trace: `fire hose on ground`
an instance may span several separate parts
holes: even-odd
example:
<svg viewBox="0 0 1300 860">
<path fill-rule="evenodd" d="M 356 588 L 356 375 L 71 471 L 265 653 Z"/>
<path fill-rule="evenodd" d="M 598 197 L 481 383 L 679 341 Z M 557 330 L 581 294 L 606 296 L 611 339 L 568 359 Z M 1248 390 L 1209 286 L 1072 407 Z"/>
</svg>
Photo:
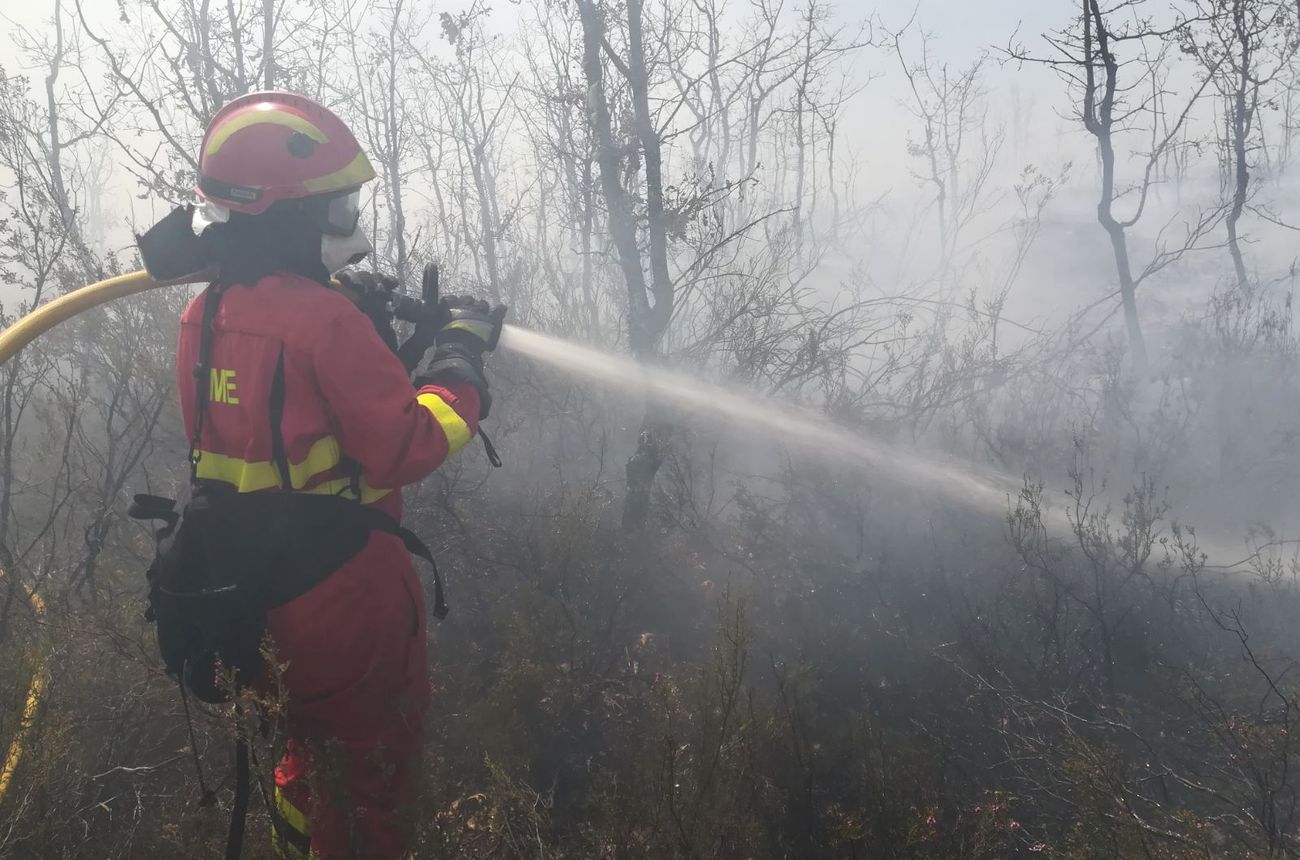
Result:
<svg viewBox="0 0 1300 860">
<path fill-rule="evenodd" d="M 26 694 L 19 724 L 7 748 L 0 770 L 0 803 L 4 800 L 25 751 L 28 737 L 32 729 L 44 694 L 46 681 L 46 667 L 44 657 L 40 655 L 37 659 Z M 44 602 L 36 592 L 28 589 L 28 599 L 33 610 L 37 616 L 43 615 L 45 609 Z M 0 569 L 0 578 L 4 577 L 4 571 Z"/>
<path fill-rule="evenodd" d="M 56 325 L 89 309 L 116 299 L 163 286 L 142 270 L 101 281 L 67 294 L 38 307 L 0 332 L 0 367 L 35 339 Z M 0 802 L 4 801 L 27 746 L 27 742 L 44 695 L 46 682 L 46 665 L 43 657 L 38 657 L 25 697 L 18 725 L 7 747 L 0 769 Z M 37 593 L 28 589 L 28 600 L 37 617 L 44 614 L 45 604 Z"/>
</svg>

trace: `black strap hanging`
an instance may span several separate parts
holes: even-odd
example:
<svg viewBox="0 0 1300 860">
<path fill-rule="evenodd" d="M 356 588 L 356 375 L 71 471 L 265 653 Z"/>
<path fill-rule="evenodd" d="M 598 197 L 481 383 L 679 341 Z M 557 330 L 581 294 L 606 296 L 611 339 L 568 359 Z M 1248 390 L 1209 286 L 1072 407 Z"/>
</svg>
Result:
<svg viewBox="0 0 1300 860">
<path fill-rule="evenodd" d="M 491 465 L 495 468 L 502 468 L 503 462 L 497 450 L 481 426 L 478 432 L 479 437 L 482 441 L 488 459 Z"/>
<path fill-rule="evenodd" d="M 193 424 L 190 445 L 191 484 L 196 485 L 198 478 L 197 470 L 201 456 L 202 433 L 207 410 L 215 333 L 215 320 L 224 290 L 221 282 L 213 281 L 205 293 L 201 322 L 198 359 L 193 370 L 195 383 Z M 249 743 L 242 726 L 237 729 L 235 745 L 235 791 L 225 853 L 226 860 L 240 860 L 250 791 Z M 199 758 L 184 678 L 179 678 L 179 686 L 204 805 L 208 805 L 216 799 L 214 793 L 206 786 Z"/>
<path fill-rule="evenodd" d="M 282 489 L 286 492 L 292 492 L 294 488 L 282 430 L 282 423 L 286 400 L 285 363 L 284 346 L 282 342 L 272 381 L 269 397 L 269 415 L 272 449 L 272 457 L 281 478 Z"/>
<path fill-rule="evenodd" d="M 244 728 L 241 723 L 237 728 L 235 747 L 235 763 L 236 769 L 235 790 L 225 856 L 226 860 L 240 860 L 250 793 L 249 741 Z"/>
<path fill-rule="evenodd" d="M 207 785 L 198 749 L 191 711 L 189 705 L 189 695 L 182 678 L 177 677 L 190 744 L 191 751 L 201 792 L 200 805 L 206 807 L 216 802 L 216 794 Z"/>
<path fill-rule="evenodd" d="M 384 512 L 373 508 L 361 507 L 361 513 L 371 530 L 391 534 L 401 539 L 408 553 L 429 563 L 432 569 L 434 582 L 434 604 L 431 614 L 439 620 L 445 619 L 449 611 L 445 598 L 444 586 L 442 578 L 432 553 L 419 537 Z"/>
</svg>

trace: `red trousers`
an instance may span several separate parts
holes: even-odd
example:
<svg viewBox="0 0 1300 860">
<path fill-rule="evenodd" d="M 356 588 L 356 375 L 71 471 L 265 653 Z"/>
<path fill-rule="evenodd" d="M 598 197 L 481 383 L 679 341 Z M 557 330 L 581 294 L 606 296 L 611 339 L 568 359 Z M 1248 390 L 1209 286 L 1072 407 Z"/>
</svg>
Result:
<svg viewBox="0 0 1300 860">
<path fill-rule="evenodd" d="M 286 667 L 278 675 L 287 703 L 287 753 L 275 770 L 275 845 L 278 855 L 291 858 L 371 858 L 383 860 L 405 856 L 411 831 L 411 816 L 422 751 L 422 722 L 429 700 L 425 610 L 422 590 L 404 545 L 394 536 L 376 533 L 362 552 L 308 593 L 268 613 L 268 630 L 277 662 Z"/>
</svg>

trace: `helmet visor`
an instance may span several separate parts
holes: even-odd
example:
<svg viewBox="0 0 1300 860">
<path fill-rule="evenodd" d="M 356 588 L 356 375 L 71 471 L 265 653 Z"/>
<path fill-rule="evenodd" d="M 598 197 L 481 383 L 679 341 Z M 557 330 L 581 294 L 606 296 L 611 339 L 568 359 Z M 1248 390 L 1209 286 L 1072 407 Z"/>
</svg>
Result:
<svg viewBox="0 0 1300 860">
<path fill-rule="evenodd" d="M 357 229 L 360 213 L 360 189 L 355 190 L 330 198 L 323 214 L 322 222 L 318 225 L 323 233 L 331 235 L 349 236 Z"/>
</svg>

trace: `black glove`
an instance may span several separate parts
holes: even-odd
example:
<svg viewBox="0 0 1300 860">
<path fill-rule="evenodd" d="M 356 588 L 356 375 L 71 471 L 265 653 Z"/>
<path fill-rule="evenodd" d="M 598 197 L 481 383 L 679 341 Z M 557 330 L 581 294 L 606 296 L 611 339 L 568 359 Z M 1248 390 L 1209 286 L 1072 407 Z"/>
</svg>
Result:
<svg viewBox="0 0 1300 860">
<path fill-rule="evenodd" d="M 490 306 L 486 301 L 467 296 L 452 296 L 442 301 L 447 312 L 437 336 L 437 345 L 461 344 L 476 354 L 480 362 L 484 353 L 495 349 L 498 343 L 507 309 L 505 305 Z"/>
<path fill-rule="evenodd" d="M 399 283 L 393 278 L 380 274 L 364 271 L 344 271 L 338 273 L 334 276 L 348 296 L 371 321 L 380 337 L 394 353 L 398 353 L 397 335 L 393 326 L 392 308 L 394 295 Z"/>
<path fill-rule="evenodd" d="M 423 319 L 415 324 L 413 332 L 409 338 L 402 344 L 397 353 L 408 373 L 414 372 L 428 350 L 432 348 L 436 343 L 443 316 L 440 312 L 437 320 Z"/>
<path fill-rule="evenodd" d="M 445 310 L 442 324 L 436 335 L 436 348 L 426 367 L 416 379 L 417 386 L 428 384 L 465 383 L 471 385 L 478 391 L 480 400 L 480 419 L 489 416 L 491 399 L 484 368 L 484 354 L 494 349 L 498 342 L 507 308 L 502 304 L 491 308 L 487 302 L 469 297 L 449 297 L 441 302 Z"/>
</svg>

